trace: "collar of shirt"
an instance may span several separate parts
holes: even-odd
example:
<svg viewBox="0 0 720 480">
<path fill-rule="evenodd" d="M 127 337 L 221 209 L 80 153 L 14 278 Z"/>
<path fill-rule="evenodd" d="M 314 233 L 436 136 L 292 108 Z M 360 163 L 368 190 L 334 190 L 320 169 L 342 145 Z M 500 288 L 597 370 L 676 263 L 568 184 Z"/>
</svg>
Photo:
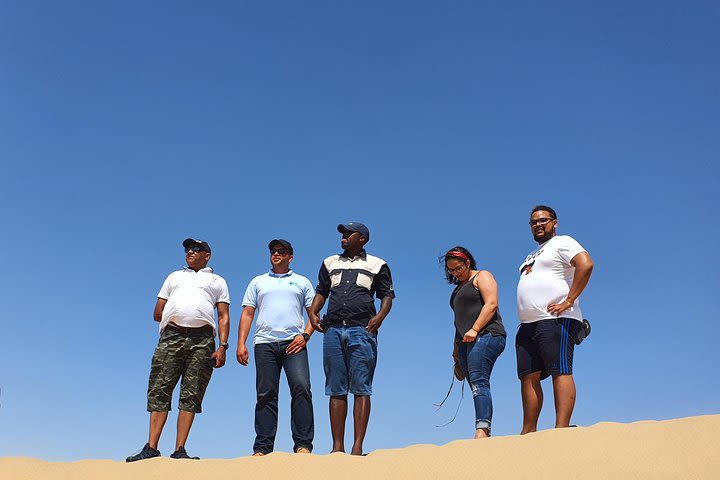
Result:
<svg viewBox="0 0 720 480">
<path fill-rule="evenodd" d="M 285 277 L 290 276 L 294 273 L 292 272 L 294 271 L 290 270 L 288 272 L 280 274 L 276 273 L 271 269 L 270 269 L 268 273 L 269 276 L 272 277 L 277 278 L 281 278 Z"/>
<path fill-rule="evenodd" d="M 209 273 L 213 273 L 213 269 L 210 267 L 205 267 L 201 269 L 197 272 L 197 273 L 202 272 Z M 183 266 L 183 271 L 187 272 L 196 273 L 193 269 L 190 268 L 186 266 L 184 268 Z"/>
<path fill-rule="evenodd" d="M 346 251 L 342 251 L 344 252 L 340 254 L 341 257 L 345 257 L 350 259 L 351 261 L 357 259 L 366 258 L 367 256 L 365 249 L 362 249 L 357 256 L 353 257 L 350 257 L 349 253 Z"/>
</svg>

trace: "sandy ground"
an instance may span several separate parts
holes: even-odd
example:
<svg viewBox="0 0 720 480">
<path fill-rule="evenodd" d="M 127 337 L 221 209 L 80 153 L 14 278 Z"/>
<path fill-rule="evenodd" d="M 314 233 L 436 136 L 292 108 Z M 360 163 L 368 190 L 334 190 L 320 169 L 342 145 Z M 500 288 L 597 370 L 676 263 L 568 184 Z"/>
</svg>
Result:
<svg viewBox="0 0 720 480">
<path fill-rule="evenodd" d="M 322 455 L 298 455 L 278 452 L 264 457 L 186 461 L 159 458 L 132 463 L 108 460 L 90 460 L 74 462 L 49 462 L 28 458 L 0 457 L 0 478 L 10 480 L 66 480 L 70 479 L 137 480 L 163 478 L 176 480 L 218 478 L 287 479 L 362 479 L 366 480 L 385 479 L 554 479 L 562 478 L 585 479 L 720 479 L 720 414 L 665 421 L 643 421 L 630 424 L 602 423 L 593 426 L 543 431 L 524 436 L 495 437 L 487 440 L 458 440 L 443 446 L 415 445 L 407 448 L 375 451 L 362 458 L 342 454 Z"/>
</svg>

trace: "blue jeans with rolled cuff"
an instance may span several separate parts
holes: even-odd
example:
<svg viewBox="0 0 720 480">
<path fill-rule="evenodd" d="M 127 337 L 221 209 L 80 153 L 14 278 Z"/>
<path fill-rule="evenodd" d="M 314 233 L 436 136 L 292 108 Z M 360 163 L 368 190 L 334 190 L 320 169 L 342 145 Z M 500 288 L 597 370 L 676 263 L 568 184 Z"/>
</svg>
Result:
<svg viewBox="0 0 720 480">
<path fill-rule="evenodd" d="M 490 389 L 490 376 L 496 360 L 505 348 L 506 340 L 505 336 L 495 336 L 487 333 L 477 337 L 475 341 L 471 343 L 460 342 L 458 346 L 458 354 L 461 367 L 470 386 L 473 396 L 475 411 L 475 429 L 487 429 L 490 434 L 493 411 L 492 400 Z"/>
</svg>

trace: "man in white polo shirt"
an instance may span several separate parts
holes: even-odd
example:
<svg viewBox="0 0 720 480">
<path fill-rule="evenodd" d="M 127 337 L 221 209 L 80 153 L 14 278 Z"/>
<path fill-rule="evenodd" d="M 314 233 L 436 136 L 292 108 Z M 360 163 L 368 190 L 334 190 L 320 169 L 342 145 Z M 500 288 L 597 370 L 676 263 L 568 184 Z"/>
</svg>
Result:
<svg viewBox="0 0 720 480">
<path fill-rule="evenodd" d="M 182 377 L 177 425 L 177 435 L 175 451 L 170 458 L 183 459 L 198 459 L 188 455 L 185 446 L 195 414 L 201 412 L 201 403 L 214 368 L 220 368 L 225 364 L 229 327 L 229 293 L 226 281 L 207 266 L 211 255 L 210 245 L 205 241 L 188 238 L 182 243 L 186 253 L 187 267 L 172 273 L 167 277 L 159 293 L 154 312 L 154 320 L 159 322 L 160 338 L 152 359 L 148 391 L 147 409 L 150 413 L 149 441 L 138 454 L 128 457 L 125 461 L 130 462 L 159 456 L 158 443 L 171 406 L 172 393 L 178 381 Z M 215 349 L 215 331 L 219 331 L 220 347 Z M 218 313 L 218 327 L 216 328 L 214 317 L 215 308 Z"/>
<path fill-rule="evenodd" d="M 314 331 L 310 323 L 304 325 L 303 310 L 308 310 L 313 300 L 314 288 L 308 279 L 292 271 L 289 266 L 293 258 L 293 249 L 289 241 L 274 238 L 269 244 L 271 268 L 269 272 L 253 278 L 246 290 L 243 300 L 243 310 L 239 326 L 237 350 L 237 360 L 245 367 L 248 363 L 249 354 L 246 343 L 254 316 L 258 312 L 254 345 L 257 399 L 255 411 L 255 423 L 256 437 L 253 448 L 255 457 L 273 452 L 278 420 L 278 394 L 281 369 L 285 370 L 291 395 L 291 427 L 295 453 L 310 453 L 313 447 L 314 421 L 308 359 L 306 345 Z"/>
<path fill-rule="evenodd" d="M 570 236 L 556 234 L 558 221 L 556 213 L 552 208 L 541 205 L 532 210 L 529 223 L 534 239 L 540 246 L 529 254 L 519 268 L 520 278 L 517 289 L 517 301 L 520 326 L 516 338 L 517 368 L 520 381 L 523 407 L 523 423 L 522 434 L 536 431 L 543 400 L 541 380 L 552 375 L 556 415 L 556 428 L 568 427 L 575 403 L 576 391 L 572 370 L 574 347 L 583 324 L 583 317 L 579 307 L 578 298 L 588 283 L 593 267 L 593 261 L 583 247 Z"/>
</svg>

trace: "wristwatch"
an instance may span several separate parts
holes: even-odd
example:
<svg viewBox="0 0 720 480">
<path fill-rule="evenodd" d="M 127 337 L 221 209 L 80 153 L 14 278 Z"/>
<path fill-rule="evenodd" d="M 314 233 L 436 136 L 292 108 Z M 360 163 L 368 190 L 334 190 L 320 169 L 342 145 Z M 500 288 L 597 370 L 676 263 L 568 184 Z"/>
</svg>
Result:
<svg viewBox="0 0 720 480">
<path fill-rule="evenodd" d="M 220 347 L 224 347 L 226 351 L 229 347 L 229 343 L 227 342 L 222 342 L 221 344 L 220 342 Z"/>
<path fill-rule="evenodd" d="M 310 335 L 308 333 L 304 332 L 303 331 L 302 335 L 306 343 L 309 341 L 310 337 Z"/>
</svg>

